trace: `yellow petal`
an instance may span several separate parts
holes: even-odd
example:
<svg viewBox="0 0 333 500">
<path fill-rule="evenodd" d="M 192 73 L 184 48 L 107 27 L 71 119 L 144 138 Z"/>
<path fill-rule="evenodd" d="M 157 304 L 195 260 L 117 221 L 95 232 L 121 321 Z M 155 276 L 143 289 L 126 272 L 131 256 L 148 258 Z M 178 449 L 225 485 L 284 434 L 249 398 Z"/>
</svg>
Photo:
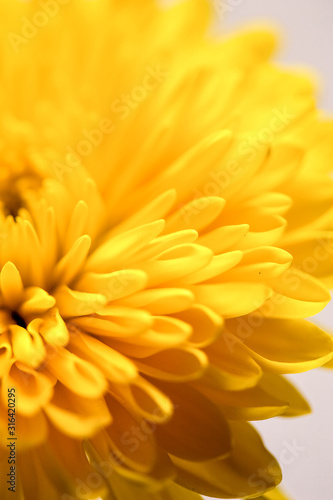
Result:
<svg viewBox="0 0 333 500">
<path fill-rule="evenodd" d="M 191 326 L 187 324 L 187 323 L 176 318 L 159 316 L 155 316 L 154 321 L 151 328 L 143 333 L 134 337 L 110 340 L 110 345 L 121 352 L 136 359 L 143 358 L 153 355 L 167 349 L 184 344 L 191 334 Z"/>
<path fill-rule="evenodd" d="M 37 414 L 52 397 L 53 393 L 53 387 L 56 381 L 46 373 L 34 370 L 18 362 L 12 364 L 12 366 L 8 374 L 3 377 L 2 397 L 7 399 L 7 394 L 4 394 L 4 390 L 7 393 L 7 388 L 15 387 L 17 392 L 17 402 L 16 409 L 19 414 L 23 416 L 31 417 Z"/>
<path fill-rule="evenodd" d="M 218 337 L 222 330 L 223 322 L 221 316 L 202 304 L 195 304 L 190 308 L 181 312 L 174 316 L 190 325 L 191 329 L 192 329 L 191 334 L 188 339 L 188 342 L 195 347 L 202 348 L 214 342 Z"/>
<path fill-rule="evenodd" d="M 308 370 L 322 365 L 332 357 L 333 351 L 333 344 L 330 336 L 315 325 L 305 320 L 289 320 L 266 318 L 262 317 L 255 327 L 250 328 L 250 333 L 244 340 L 245 345 L 249 348 L 249 353 L 266 371 L 278 373 L 296 373 Z M 232 330 L 237 329 L 237 324 L 235 321 L 229 325 Z M 247 321 L 251 321 L 250 317 Z"/>
<path fill-rule="evenodd" d="M 173 413 L 174 407 L 169 397 L 162 391 L 141 376 L 138 377 L 128 385 L 119 386 L 112 385 L 112 393 L 116 394 L 128 403 L 138 415 L 145 419 L 158 423 L 163 423 L 168 420 L 169 420 Z"/>
<path fill-rule="evenodd" d="M 31 315 L 37 315 L 46 311 L 55 305 L 55 298 L 50 295 L 42 289 L 37 287 L 30 287 L 25 290 L 23 296 L 23 301 L 18 310 L 19 314 L 24 317 Z"/>
<path fill-rule="evenodd" d="M 258 208 L 252 212 L 249 210 L 246 211 L 247 216 L 245 220 L 239 221 L 248 224 L 250 228 L 249 230 L 243 238 L 237 242 L 237 249 L 244 250 L 264 246 L 270 246 L 278 244 L 278 243 L 286 228 L 286 221 L 282 216 L 267 213 L 259 208 Z M 238 218 L 231 220 L 230 223 L 238 223 Z"/>
<path fill-rule="evenodd" d="M 48 370 L 61 382 L 69 389 L 76 394 L 88 398 L 97 398 L 101 396 L 108 386 L 102 373 L 98 368 L 88 361 L 87 361 L 63 348 L 59 347 L 48 361 Z"/>
<path fill-rule="evenodd" d="M 153 323 L 153 317 L 147 312 L 143 310 L 127 308 L 125 307 L 106 306 L 101 309 L 93 316 L 87 316 L 76 318 L 70 322 L 71 324 L 76 325 L 85 331 L 104 337 L 120 338 L 131 337 L 141 334 L 150 328 Z"/>
<path fill-rule="evenodd" d="M 249 224 L 238 224 L 240 225 L 223 226 L 213 230 L 199 237 L 198 243 L 209 248 L 216 254 L 220 253 L 235 245 L 245 237 L 249 230 Z"/>
<path fill-rule="evenodd" d="M 317 314 L 327 305 L 330 300 L 330 295 L 326 287 L 318 280 L 305 273 L 294 268 L 290 268 L 280 277 L 270 281 L 270 285 L 274 288 L 275 292 L 272 297 L 258 312 L 270 317 L 277 318 L 283 318 L 295 319 L 307 317 Z"/>
<path fill-rule="evenodd" d="M 23 291 L 23 285 L 21 277 L 19 272 L 16 267 L 12 262 L 8 261 L 2 268 L 0 278 L 1 294 L 6 305 L 10 309 L 14 310 L 20 302 Z"/>
<path fill-rule="evenodd" d="M 7 332 L 0 334 L 0 377 L 2 378 L 5 373 L 7 373 L 11 366 L 12 350 L 12 345 L 8 335 Z"/>
<path fill-rule="evenodd" d="M 214 132 L 207 136 L 205 136 L 180 156 L 169 166 L 160 173 L 143 191 L 140 195 L 145 197 L 149 200 L 154 192 L 154 196 L 177 185 L 178 202 L 183 199 L 192 194 L 192 199 L 194 193 L 190 191 L 195 189 L 210 169 L 210 166 L 219 160 L 224 149 L 228 147 L 232 135 L 229 130 L 221 130 L 223 131 Z M 189 228 L 188 223 L 184 222 L 183 229 Z M 135 196 L 131 204 L 136 202 Z M 190 169 L 191 177 L 187 176 Z"/>
<path fill-rule="evenodd" d="M 86 226 L 88 218 L 89 213 L 89 209 L 86 203 L 82 200 L 79 200 L 75 206 L 70 218 L 64 245 L 65 252 L 68 252 L 79 239 L 81 237 L 85 234 L 86 230 Z"/>
<path fill-rule="evenodd" d="M 26 258 L 28 263 L 28 274 L 29 278 L 27 280 L 28 284 L 33 284 L 37 286 L 43 286 L 44 282 L 44 277 L 42 268 L 41 264 L 42 258 L 41 244 L 34 228 L 29 221 L 23 221 L 22 225 L 24 238 L 25 239 L 24 244 L 25 251 L 27 254 Z"/>
<path fill-rule="evenodd" d="M 207 356 L 199 349 L 189 348 L 182 348 L 166 349 L 154 355 L 136 360 L 135 364 L 141 372 L 151 377 L 167 381 L 179 382 L 183 382 L 197 379 L 202 375 L 208 364 Z"/>
<path fill-rule="evenodd" d="M 115 265 L 118 268 L 127 262 L 129 258 L 156 237 L 163 229 L 165 224 L 163 220 L 161 220 L 135 228 L 111 238 L 95 250 L 88 259 L 85 270 L 94 272 L 105 273 L 110 272 L 115 269 Z"/>
<path fill-rule="evenodd" d="M 31 367 L 36 368 L 41 364 L 44 359 L 46 352 L 42 339 L 35 329 L 33 324 L 31 322 L 26 329 L 14 324 L 9 326 L 9 329 L 11 333 L 12 347 L 15 358 L 20 361 Z"/>
<path fill-rule="evenodd" d="M 164 192 L 149 203 L 145 204 L 143 208 L 139 210 L 119 224 L 113 229 L 109 236 L 115 235 L 142 225 L 148 224 L 156 220 L 163 219 L 170 209 L 174 203 L 176 198 L 176 193 L 175 189 L 171 189 Z"/>
<path fill-rule="evenodd" d="M 187 284 L 194 284 L 204 282 L 210 280 L 214 278 L 219 279 L 218 277 L 224 273 L 238 264 L 242 260 L 243 256 L 243 252 L 239 251 L 235 251 L 233 252 L 227 252 L 223 254 L 219 255 L 213 257 L 211 261 L 205 268 L 198 271 L 194 272 L 188 276 L 182 279 L 182 283 Z"/>
<path fill-rule="evenodd" d="M 152 469 L 156 459 L 157 454 L 157 450 L 153 436 L 156 424 L 150 424 L 137 418 L 125 408 L 115 399 L 107 396 L 106 400 L 112 413 L 113 419 L 112 423 L 105 429 L 107 433 L 113 453 L 117 458 L 121 462 L 127 466 L 141 472 L 148 472 Z"/>
<path fill-rule="evenodd" d="M 69 347 L 73 352 L 77 353 L 80 358 L 87 360 L 92 365 L 99 369 L 108 380 L 118 383 L 123 384 L 127 383 L 136 378 L 137 374 L 137 370 L 135 365 L 131 360 L 124 356 L 116 350 L 94 338 L 84 334 L 79 334 L 75 335 L 72 335 Z M 97 389 L 92 384 L 91 388 L 92 392 L 92 396 L 96 395 Z M 84 395 L 85 387 L 83 384 L 82 389 Z M 105 384 L 103 383 L 100 387 L 105 388 Z"/>
<path fill-rule="evenodd" d="M 273 396 L 258 386 L 242 390 L 226 391 L 212 385 L 205 384 L 206 380 L 193 382 L 197 388 L 219 408 L 228 419 L 233 420 L 261 420 L 274 417 L 283 413 L 287 410 L 288 406 L 287 401 L 279 399 Z"/>
<path fill-rule="evenodd" d="M 55 290 L 54 295 L 61 316 L 65 318 L 86 315 L 96 312 L 100 309 L 107 303 L 107 299 L 104 295 L 100 294 L 80 292 L 75 290 L 72 290 L 63 284 Z"/>
<path fill-rule="evenodd" d="M 66 254 L 57 264 L 54 270 L 54 274 L 53 281 L 58 285 L 71 283 L 71 282 L 80 271 L 82 269 L 87 257 L 91 244 L 91 240 L 89 236 L 83 235 L 74 242 L 72 246 Z"/>
<path fill-rule="evenodd" d="M 224 317 L 229 318 L 244 315 L 257 309 L 272 295 L 272 290 L 267 286 L 263 284 L 235 282 L 236 283 L 194 285 L 190 288 L 194 293 L 197 301 L 202 303 L 219 313 Z"/>
<path fill-rule="evenodd" d="M 100 274 L 88 272 L 83 274 L 75 284 L 75 289 L 82 292 L 102 294 L 110 301 L 120 299 L 139 291 L 146 285 L 147 281 L 146 273 L 141 270 L 121 270 L 106 274 Z"/>
<path fill-rule="evenodd" d="M 47 440 L 48 434 L 48 425 L 46 417 L 41 410 L 32 415 L 22 415 L 16 411 L 15 416 L 15 436 L 20 444 L 19 451 L 21 454 L 26 450 L 39 446 Z M 8 433 L 8 411 L 7 404 L 4 408 L 0 404 L 0 433 L 1 439 L 7 441 Z M 6 463 L 8 466 L 8 456 L 6 452 Z M 0 451 L 0 458 L 3 448 L 1 446 Z M 1 484 L 0 486 L 0 492 L 1 490 Z"/>
<path fill-rule="evenodd" d="M 274 397 L 287 402 L 288 404 L 288 409 L 283 413 L 283 417 L 290 417 L 308 414 L 311 410 L 310 406 L 304 398 L 290 382 L 283 376 L 271 373 L 264 373 L 259 383 L 260 387 L 264 389 L 264 391 L 270 394 Z"/>
<path fill-rule="evenodd" d="M 219 216 L 225 204 L 225 200 L 221 198 L 210 196 L 212 197 L 198 198 L 188 203 L 175 212 L 166 219 L 166 225 L 164 231 L 167 234 L 187 228 L 193 229 L 199 232 L 208 226 Z"/>
<path fill-rule="evenodd" d="M 36 455 L 41 466 L 40 474 L 44 473 L 51 483 L 56 488 L 57 494 L 56 499 L 59 499 L 59 491 L 66 498 L 74 497 L 85 495 L 87 491 L 94 494 L 99 495 L 103 498 L 108 494 L 109 490 L 106 484 L 105 474 L 96 474 L 97 461 L 89 463 L 85 452 L 84 443 L 81 439 L 76 439 L 59 431 L 50 423 L 49 428 L 48 443 L 38 449 Z M 88 486 L 87 479 L 88 477 L 96 481 L 93 483 L 94 488 Z M 105 472 L 110 474 L 110 469 L 106 467 Z"/>
<path fill-rule="evenodd" d="M 73 438 L 82 439 L 94 435 L 97 431 L 106 426 L 110 423 L 112 419 L 105 402 L 103 398 L 97 399 L 85 398 L 77 395 L 67 389 L 62 384 L 58 383 L 55 389 L 54 395 L 52 399 L 44 408 L 45 413 L 55 427 L 62 433 Z"/>
<path fill-rule="evenodd" d="M 120 476 L 120 471 L 116 471 L 113 478 L 114 500 L 121 500 L 125 498 L 134 498 L 137 500 L 202 500 L 202 497 L 193 492 L 170 481 L 165 485 L 160 484 L 158 488 L 153 488 L 148 489 L 145 485 L 141 485 L 134 481 L 130 477 L 124 476 L 125 477 Z"/>
<path fill-rule="evenodd" d="M 56 500 L 56 491 L 51 485 L 46 475 L 41 466 L 39 458 L 34 450 L 24 450 L 26 451 L 19 455 L 17 460 L 18 466 L 16 467 L 19 479 L 18 485 L 15 488 L 15 495 L 21 498 L 29 498 L 29 496 L 33 496 L 37 500 L 42 500 L 42 491 L 47 492 L 48 497 L 51 500 Z M 21 467 L 22 462 L 25 463 L 25 467 Z M 7 500 L 7 496 L 5 494 L 4 497 Z"/>
<path fill-rule="evenodd" d="M 126 486 L 140 495 L 143 494 L 156 494 L 169 484 L 175 478 L 175 470 L 171 460 L 166 452 L 155 445 L 153 462 L 149 472 L 145 472 L 138 470 L 141 466 L 131 467 L 127 467 L 125 461 L 118 457 L 109 447 L 110 442 L 106 430 L 91 438 L 88 442 L 84 443 L 84 448 L 88 458 L 96 463 L 101 465 L 100 470 L 103 475 L 105 461 L 111 465 L 113 473 L 112 487 L 115 486 L 114 480 L 116 475 L 122 485 Z M 135 453 L 134 447 L 139 448 L 141 443 L 145 441 L 146 435 L 154 433 L 155 423 L 143 420 L 135 427 L 128 428 L 122 435 L 122 444 L 130 448 L 129 452 Z M 139 458 L 139 449 L 137 455 L 134 459 Z M 150 442 L 154 442 L 153 438 Z"/>
<path fill-rule="evenodd" d="M 230 457 L 198 463 L 190 462 L 171 456 L 178 473 L 177 482 L 192 491 L 208 496 L 222 498 L 249 497 L 263 493 L 275 486 L 281 481 L 281 472 L 277 463 L 273 456 L 266 451 L 257 432 L 247 422 L 230 422 L 234 443 Z"/>
<path fill-rule="evenodd" d="M 42 319 L 36 319 L 31 323 L 38 324 L 38 331 L 42 336 L 48 344 L 56 346 L 64 346 L 68 343 L 69 337 L 69 333 L 65 323 L 59 313 L 57 309 L 49 311 L 44 315 Z"/>
<path fill-rule="evenodd" d="M 285 181 L 294 174 L 304 153 L 302 148 L 295 144 L 294 144 L 285 140 L 277 142 L 272 146 L 270 156 L 263 170 L 256 179 L 251 180 L 245 194 L 249 196 L 258 194 L 258 181 L 263 188 L 267 192 L 280 186 L 281 182 Z"/>
<path fill-rule="evenodd" d="M 294 256 L 294 265 L 303 271 L 312 275 L 321 280 L 333 274 L 332 269 L 333 241 L 333 233 L 328 231 L 307 231 L 301 230 L 297 239 L 287 241 L 284 245 L 284 248 Z"/>
<path fill-rule="evenodd" d="M 176 313 L 186 309 L 193 303 L 194 299 L 193 293 L 189 290 L 178 288 L 158 288 L 154 289 L 148 289 L 137 293 L 118 302 L 121 306 L 143 308 L 153 314 L 160 315 Z"/>
<path fill-rule="evenodd" d="M 282 215 L 290 208 L 293 202 L 292 198 L 283 193 L 273 192 L 266 192 L 255 197 L 255 195 L 246 201 L 244 204 L 245 207 L 251 207 L 258 206 L 265 207 L 266 212 L 275 214 Z M 246 196 L 248 196 L 248 190 L 246 190 Z M 262 189 L 262 183 L 261 186 Z"/>
<path fill-rule="evenodd" d="M 239 390 L 252 387 L 257 383 L 262 374 L 260 366 L 255 362 L 242 343 L 236 339 L 231 339 L 227 336 L 227 332 L 224 332 L 219 340 L 205 349 L 205 352 L 209 358 L 210 366 L 207 375 L 209 379 L 208 384 L 214 382 L 214 387 L 226 390 Z"/>
<path fill-rule="evenodd" d="M 287 497 L 285 493 L 279 488 L 275 488 L 274 490 L 267 492 L 264 496 L 256 497 L 256 500 L 292 500 L 290 496 Z"/>
<path fill-rule="evenodd" d="M 175 246 L 190 244 L 194 242 L 198 239 L 198 233 L 194 230 L 189 229 L 185 230 L 179 231 L 170 234 L 159 236 L 157 237 L 144 248 L 141 249 L 135 257 L 135 262 L 142 262 L 153 258 L 157 258 L 159 255 L 168 250 L 172 250 Z"/>
<path fill-rule="evenodd" d="M 213 254 L 209 249 L 193 244 L 187 245 L 180 245 L 164 252 L 160 254 L 156 260 L 148 261 L 138 265 L 138 267 L 147 273 L 148 277 L 147 287 L 157 286 L 170 281 L 175 281 L 183 283 L 183 277 L 194 273 L 208 265 L 212 258 Z"/>
<path fill-rule="evenodd" d="M 230 435 L 228 425 L 223 416 L 212 403 L 196 390 L 188 386 L 181 384 L 172 385 L 164 382 L 157 383 L 171 399 L 174 405 L 174 414 L 168 422 L 157 428 L 156 435 L 158 443 L 169 453 L 186 460 L 200 461 L 211 459 L 215 457 L 225 456 L 230 453 L 231 445 Z"/>
<path fill-rule="evenodd" d="M 226 273 L 223 277 L 224 280 L 229 281 L 247 281 L 263 283 L 280 276 L 290 267 L 292 260 L 292 256 L 282 249 L 271 247 L 260 247 L 243 252 L 243 257 L 239 265 Z"/>
</svg>

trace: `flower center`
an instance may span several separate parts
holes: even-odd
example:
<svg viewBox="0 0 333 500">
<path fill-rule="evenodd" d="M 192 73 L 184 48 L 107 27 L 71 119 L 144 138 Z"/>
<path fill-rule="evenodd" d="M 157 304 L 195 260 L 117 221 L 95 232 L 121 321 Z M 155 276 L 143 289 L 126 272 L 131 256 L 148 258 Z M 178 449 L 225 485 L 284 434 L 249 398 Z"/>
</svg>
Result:
<svg viewBox="0 0 333 500">
<path fill-rule="evenodd" d="M 15 311 L 12 311 L 11 313 L 11 317 L 12 319 L 17 325 L 22 327 L 26 329 L 27 325 L 24 319 L 20 314 Z"/>
<path fill-rule="evenodd" d="M 24 205 L 22 198 L 19 193 L 15 189 L 10 191 L 0 191 L 0 195 L 2 210 L 5 216 L 11 215 L 15 220 L 18 215 L 19 211 Z"/>
<path fill-rule="evenodd" d="M 2 172 L 0 170 L 0 210 L 5 217 L 12 216 L 15 221 L 21 208 L 27 208 L 26 198 L 29 192 L 38 190 L 41 184 L 41 179 L 37 174 L 33 173 L 20 174 L 12 173 L 4 177 Z"/>
<path fill-rule="evenodd" d="M 27 327 L 27 323 L 22 315 L 20 314 L 15 310 L 11 310 L 7 308 L 3 307 L 5 308 L 0 308 L 0 332 L 7 330 L 8 326 L 11 325 L 15 324 L 26 329 Z"/>
</svg>

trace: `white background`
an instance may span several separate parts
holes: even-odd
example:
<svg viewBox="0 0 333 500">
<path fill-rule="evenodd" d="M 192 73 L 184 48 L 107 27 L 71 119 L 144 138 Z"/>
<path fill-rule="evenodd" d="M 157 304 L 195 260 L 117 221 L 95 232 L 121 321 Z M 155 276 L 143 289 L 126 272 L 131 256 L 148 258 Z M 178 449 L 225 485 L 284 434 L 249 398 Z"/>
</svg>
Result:
<svg viewBox="0 0 333 500">
<path fill-rule="evenodd" d="M 295 440 L 298 446 L 304 448 L 292 463 L 283 465 L 283 486 L 293 500 L 333 500 L 333 399 L 332 395 L 333 371 L 318 369 L 302 374 L 289 376 L 309 401 L 313 410 L 312 415 L 289 419 L 277 418 L 255 423 L 261 434 L 268 449 L 279 459 L 285 442 L 291 443 Z M 315 70 L 320 78 L 320 91 L 318 97 L 318 106 L 333 115 L 333 59 L 332 55 L 333 39 L 333 0 L 225 0 L 225 5 L 228 9 L 221 24 L 221 31 L 229 31 L 254 21 L 265 20 L 280 28 L 283 43 L 281 50 L 275 59 L 289 65 L 307 66 Z M 323 326 L 333 329 L 333 302 L 315 319 Z"/>
</svg>

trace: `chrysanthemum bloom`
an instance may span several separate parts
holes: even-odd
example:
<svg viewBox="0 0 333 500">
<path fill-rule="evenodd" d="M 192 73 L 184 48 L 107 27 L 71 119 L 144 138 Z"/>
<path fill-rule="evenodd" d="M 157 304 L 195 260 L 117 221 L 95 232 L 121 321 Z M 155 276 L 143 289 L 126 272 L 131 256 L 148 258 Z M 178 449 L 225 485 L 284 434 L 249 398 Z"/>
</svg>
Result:
<svg viewBox="0 0 333 500">
<path fill-rule="evenodd" d="M 223 498 L 282 498 L 278 492 L 269 493 L 281 480 L 280 468 L 248 421 L 281 415 L 296 416 L 310 411 L 306 401 L 280 374 L 304 371 L 324 364 L 333 356 L 330 336 L 305 319 L 319 312 L 330 300 L 327 287 L 332 281 L 332 217 L 333 183 L 329 176 L 333 126 L 320 118 L 314 104 L 312 84 L 307 76 L 279 69 L 268 60 L 274 46 L 273 35 L 264 31 L 247 31 L 219 42 L 207 34 L 211 14 L 208 2 L 192 0 L 163 11 L 153 0 L 54 0 L 34 1 L 2 0 L 1 107 L 0 325 L 1 387 L 1 499 L 13 498 L 13 489 L 20 500 L 128 499 L 151 500 L 197 500 L 201 494 Z M 9 455 L 16 465 L 10 470 Z"/>
</svg>

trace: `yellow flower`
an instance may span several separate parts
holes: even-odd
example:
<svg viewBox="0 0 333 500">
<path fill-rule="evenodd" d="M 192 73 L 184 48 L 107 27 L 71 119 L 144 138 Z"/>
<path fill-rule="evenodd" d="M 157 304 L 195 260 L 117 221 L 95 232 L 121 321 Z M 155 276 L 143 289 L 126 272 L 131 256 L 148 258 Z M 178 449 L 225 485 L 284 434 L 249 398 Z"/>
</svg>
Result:
<svg viewBox="0 0 333 500">
<path fill-rule="evenodd" d="M 266 30 L 246 31 L 218 41 L 206 34 L 212 13 L 207 1 L 191 0 L 165 10 L 152 0 L 46 0 L 36 1 L 2 0 L 1 33 L 6 42 L 1 53 L 0 184 L 0 349 L 1 391 L 0 424 L 1 497 L 40 500 L 106 499 L 195 500 L 202 494 L 224 498 L 283 498 L 279 492 L 267 493 L 281 481 L 280 468 L 248 421 L 281 415 L 294 416 L 309 412 L 309 405 L 281 374 L 305 371 L 328 362 L 333 357 L 331 336 L 304 319 L 319 312 L 331 300 L 327 287 L 332 285 L 332 216 L 333 182 L 329 175 L 333 128 L 315 109 L 311 78 L 281 69 L 269 61 L 275 38 Z"/>
</svg>

